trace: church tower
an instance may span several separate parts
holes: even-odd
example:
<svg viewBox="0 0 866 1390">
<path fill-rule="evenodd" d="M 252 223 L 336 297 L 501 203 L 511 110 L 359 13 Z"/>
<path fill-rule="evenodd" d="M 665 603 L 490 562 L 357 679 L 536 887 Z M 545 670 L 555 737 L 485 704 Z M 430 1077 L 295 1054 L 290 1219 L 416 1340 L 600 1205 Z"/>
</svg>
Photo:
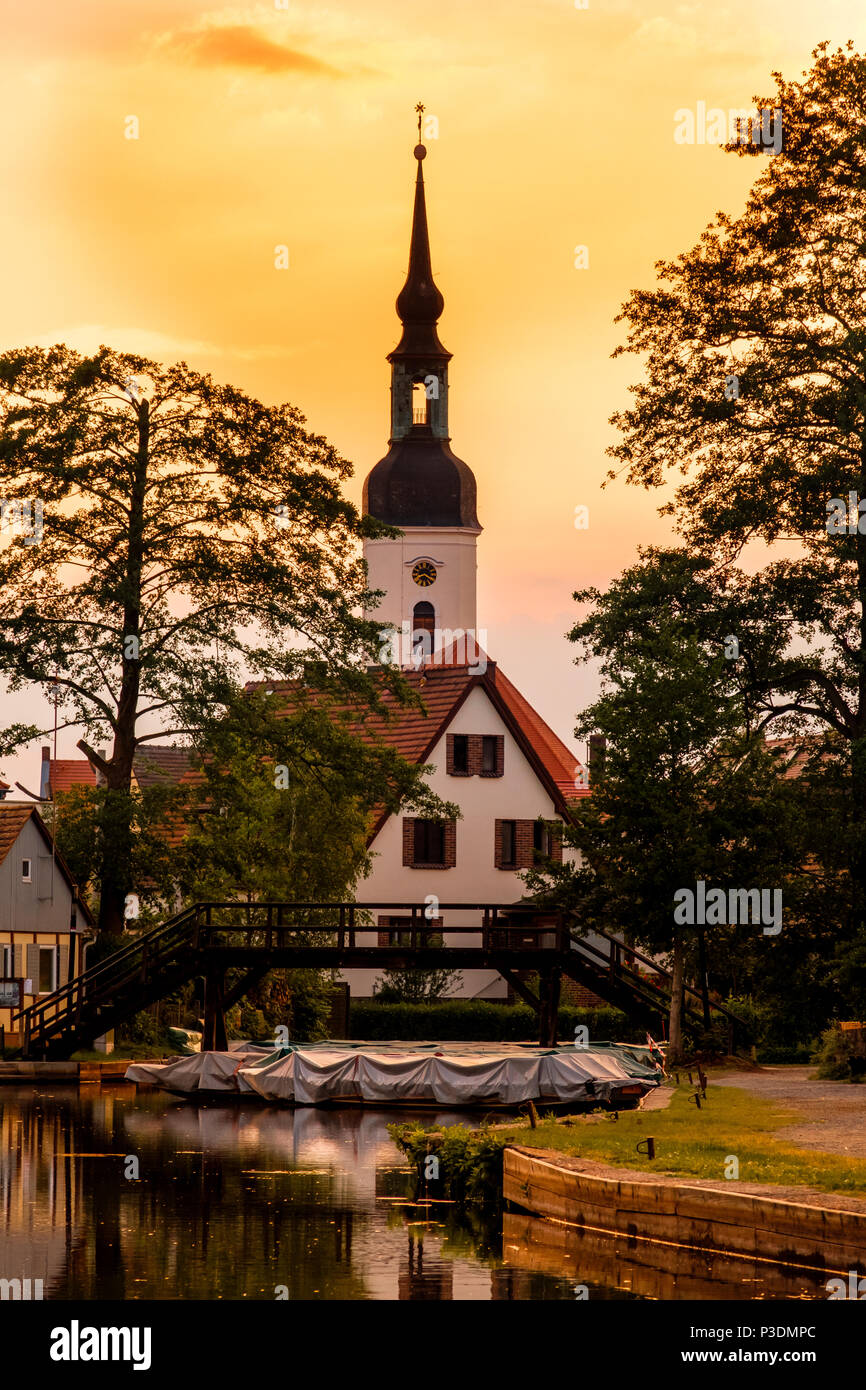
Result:
<svg viewBox="0 0 866 1390">
<path fill-rule="evenodd" d="M 481 529 L 476 514 L 476 481 L 470 468 L 451 451 L 448 421 L 448 364 L 451 356 L 439 339 L 436 327 L 444 306 L 443 296 L 433 282 L 426 210 L 423 162 L 427 152 L 420 140 L 421 118 L 419 113 L 419 141 L 414 151 L 417 167 L 408 275 L 395 304 L 404 329 L 398 346 L 387 356 L 391 366 L 391 428 L 388 452 L 366 477 L 363 492 L 363 512 L 401 529 L 404 535 L 395 539 L 370 539 L 363 544 L 371 589 L 384 591 L 384 597 L 370 617 L 412 635 L 413 647 L 429 651 L 450 639 L 437 634 L 476 630 L 476 541 Z"/>
</svg>

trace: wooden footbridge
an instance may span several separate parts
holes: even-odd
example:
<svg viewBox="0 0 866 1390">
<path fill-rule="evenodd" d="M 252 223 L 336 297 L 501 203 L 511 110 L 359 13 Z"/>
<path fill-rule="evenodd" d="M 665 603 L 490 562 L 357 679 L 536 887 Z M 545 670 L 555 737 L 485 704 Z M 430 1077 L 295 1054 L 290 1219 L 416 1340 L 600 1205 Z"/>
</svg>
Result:
<svg viewBox="0 0 866 1390">
<path fill-rule="evenodd" d="M 130 944 L 14 1015 L 25 1058 L 62 1059 L 194 978 L 204 980 L 204 1050 L 226 1050 L 225 1011 L 274 968 L 495 969 L 536 1012 L 541 1046 L 555 1045 L 562 976 L 575 980 L 657 1034 L 670 1005 L 670 976 L 659 966 L 604 932 L 582 940 L 574 915 L 544 911 L 532 905 L 440 903 L 439 913 L 476 916 L 477 925 L 454 926 L 428 920 L 426 903 L 248 903 L 200 902 L 132 940 Z M 685 993 L 685 1019 L 707 1025 L 711 1011 L 732 1029 L 740 1021 L 688 988 Z M 397 944 L 379 944 L 378 914 L 401 916 Z M 538 994 L 525 982 L 527 974 L 538 974 Z M 640 973 L 641 963 L 653 974 Z"/>
</svg>

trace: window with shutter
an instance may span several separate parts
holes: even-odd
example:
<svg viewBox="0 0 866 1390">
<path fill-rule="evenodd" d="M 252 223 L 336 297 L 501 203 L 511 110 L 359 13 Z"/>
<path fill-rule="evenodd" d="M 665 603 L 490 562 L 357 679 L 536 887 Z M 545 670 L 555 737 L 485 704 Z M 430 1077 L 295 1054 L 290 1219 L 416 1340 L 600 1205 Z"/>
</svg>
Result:
<svg viewBox="0 0 866 1390">
<path fill-rule="evenodd" d="M 414 831 L 414 864 L 418 866 L 442 864 L 445 859 L 445 828 L 443 823 L 429 820 L 416 819 Z"/>
<path fill-rule="evenodd" d="M 500 868 L 516 868 L 517 856 L 517 822 L 513 820 L 501 820 L 500 825 Z"/>
</svg>

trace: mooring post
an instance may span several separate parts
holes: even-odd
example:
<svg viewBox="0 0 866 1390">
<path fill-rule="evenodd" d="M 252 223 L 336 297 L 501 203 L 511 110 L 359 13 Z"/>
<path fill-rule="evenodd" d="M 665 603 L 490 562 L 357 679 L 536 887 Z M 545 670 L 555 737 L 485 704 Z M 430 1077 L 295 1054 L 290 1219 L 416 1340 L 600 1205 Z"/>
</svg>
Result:
<svg viewBox="0 0 866 1390">
<path fill-rule="evenodd" d="M 228 1051 L 224 1011 L 224 971 L 210 968 L 205 977 L 204 1024 L 204 1030 L 202 1040 L 202 1051 Z"/>
</svg>

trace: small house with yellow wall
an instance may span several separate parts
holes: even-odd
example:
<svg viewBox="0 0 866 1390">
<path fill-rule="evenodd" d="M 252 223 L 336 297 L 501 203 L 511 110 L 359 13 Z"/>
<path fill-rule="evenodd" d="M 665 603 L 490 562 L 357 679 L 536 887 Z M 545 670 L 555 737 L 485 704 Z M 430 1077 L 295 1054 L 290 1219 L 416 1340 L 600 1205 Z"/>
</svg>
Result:
<svg viewBox="0 0 866 1390">
<path fill-rule="evenodd" d="M 7 1046 L 17 1045 L 17 1026 L 11 1022 L 18 1010 L 64 984 L 82 970 L 85 945 L 92 935 L 94 919 L 37 809 L 32 803 L 0 801 L 0 1027 Z"/>
</svg>

